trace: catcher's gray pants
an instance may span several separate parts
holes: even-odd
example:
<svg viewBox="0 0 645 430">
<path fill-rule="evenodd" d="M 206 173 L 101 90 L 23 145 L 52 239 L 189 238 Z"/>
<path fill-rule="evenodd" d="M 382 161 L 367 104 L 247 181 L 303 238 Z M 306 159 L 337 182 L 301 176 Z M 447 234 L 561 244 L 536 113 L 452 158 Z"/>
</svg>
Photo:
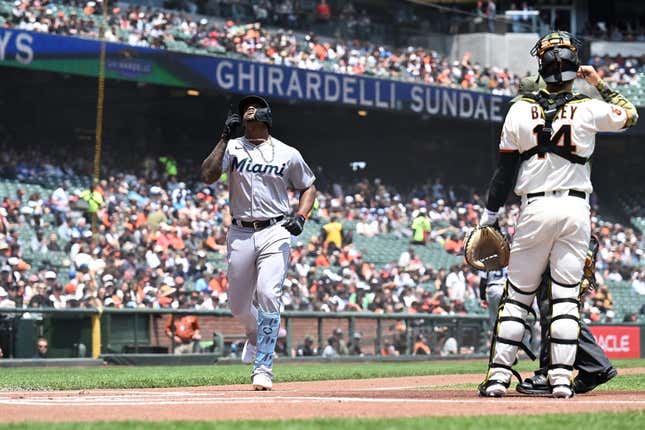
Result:
<svg viewBox="0 0 645 430">
<path fill-rule="evenodd" d="M 594 337 L 586 323 L 581 321 L 581 328 L 578 340 L 578 348 L 573 367 L 581 371 L 593 374 L 608 370 L 612 365 L 608 358 L 600 346 L 596 342 Z M 550 307 L 548 298 L 546 293 L 546 288 L 543 288 L 538 295 L 538 299 L 540 307 L 540 318 L 542 338 L 540 353 L 540 369 L 535 373 L 546 375 L 550 360 L 550 350 L 548 342 L 550 318 Z"/>
</svg>

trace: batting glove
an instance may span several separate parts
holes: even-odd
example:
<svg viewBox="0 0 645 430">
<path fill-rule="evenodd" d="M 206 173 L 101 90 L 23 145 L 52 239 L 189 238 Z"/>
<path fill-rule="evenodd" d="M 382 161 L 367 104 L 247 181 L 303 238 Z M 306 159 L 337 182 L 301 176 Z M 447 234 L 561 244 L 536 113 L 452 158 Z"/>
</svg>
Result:
<svg viewBox="0 0 645 430">
<path fill-rule="evenodd" d="M 485 209 L 484 212 L 481 217 L 480 222 L 480 226 L 491 226 L 497 223 L 499 215 L 498 212 Z"/>
<path fill-rule="evenodd" d="M 301 214 L 297 214 L 288 218 L 282 225 L 286 230 L 290 232 L 293 236 L 297 236 L 301 234 L 303 230 L 305 221 L 305 217 Z"/>
<path fill-rule="evenodd" d="M 233 113 L 229 110 L 227 115 L 227 119 L 225 120 L 224 129 L 222 133 L 222 137 L 226 138 L 230 137 L 237 127 L 241 126 L 241 119 L 239 114 Z"/>
</svg>

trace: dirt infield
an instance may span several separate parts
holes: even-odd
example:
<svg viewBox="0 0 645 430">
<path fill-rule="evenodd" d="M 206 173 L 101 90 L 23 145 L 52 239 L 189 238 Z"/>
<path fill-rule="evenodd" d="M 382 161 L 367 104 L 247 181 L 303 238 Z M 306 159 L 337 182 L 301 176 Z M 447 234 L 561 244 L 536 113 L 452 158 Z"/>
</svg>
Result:
<svg viewBox="0 0 645 430">
<path fill-rule="evenodd" d="M 559 400 L 543 397 L 528 397 L 513 393 L 502 399 L 478 398 L 474 388 L 481 379 L 479 375 L 456 375 L 287 383 L 276 384 L 272 392 L 254 392 L 246 385 L 183 388 L 178 389 L 112 390 L 21 392 L 0 391 L 0 408 L 4 422 L 27 421 L 69 422 L 74 421 L 152 420 L 281 419 L 325 417 L 399 417 L 462 415 L 562 413 L 566 402 L 566 412 L 645 410 L 645 392 L 597 391 L 568 400 Z M 473 384 L 472 388 L 456 390 L 440 388 L 456 384 Z M 620 374 L 645 373 L 645 369 L 623 369 Z"/>
</svg>

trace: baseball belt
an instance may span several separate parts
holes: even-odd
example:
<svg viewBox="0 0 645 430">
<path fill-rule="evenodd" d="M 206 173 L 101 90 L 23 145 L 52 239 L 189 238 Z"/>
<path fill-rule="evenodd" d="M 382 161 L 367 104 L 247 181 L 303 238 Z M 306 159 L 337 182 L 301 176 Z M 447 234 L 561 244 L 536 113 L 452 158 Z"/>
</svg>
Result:
<svg viewBox="0 0 645 430">
<path fill-rule="evenodd" d="M 245 221 L 233 218 L 233 224 L 237 226 L 247 228 L 251 228 L 257 231 L 271 226 L 284 219 L 284 216 L 279 216 L 274 218 L 263 220 Z"/>
</svg>

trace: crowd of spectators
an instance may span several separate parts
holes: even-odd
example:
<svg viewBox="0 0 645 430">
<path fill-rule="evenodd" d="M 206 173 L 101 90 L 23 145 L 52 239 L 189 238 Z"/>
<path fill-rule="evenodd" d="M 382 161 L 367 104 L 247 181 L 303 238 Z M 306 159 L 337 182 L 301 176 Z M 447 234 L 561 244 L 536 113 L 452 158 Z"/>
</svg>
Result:
<svg viewBox="0 0 645 430">
<path fill-rule="evenodd" d="M 91 163 L 65 160 L 54 151 L 46 154 L 12 145 L 0 149 L 0 186 L 8 180 L 18 180 L 11 195 L 4 195 L 0 204 L 0 307 L 72 307 L 226 309 L 228 284 L 225 265 L 225 238 L 230 221 L 226 182 L 207 187 L 200 183 L 182 182 L 181 172 L 196 170 L 165 157 L 144 159 L 136 175 L 122 171 L 106 157 L 105 178 L 91 191 L 78 183 L 79 172 L 91 172 Z M 472 190 L 452 188 L 436 178 L 403 193 L 381 180 L 364 180 L 348 183 L 332 183 L 322 189 L 304 235 L 295 239 L 282 297 L 286 310 L 395 312 L 458 315 L 484 311 L 479 302 L 479 275 L 461 262 L 464 234 L 477 223 L 483 206 L 482 197 Z M 612 293 L 614 282 L 630 283 L 635 294 L 645 294 L 645 260 L 642 234 L 631 227 L 603 220 L 598 214 L 598 203 L 595 194 L 591 200 L 593 229 L 600 239 L 597 278 L 600 288 L 586 297 L 581 314 L 589 322 L 639 321 L 638 312 L 618 316 Z M 394 237 L 408 249 L 384 265 L 371 262 L 369 250 L 357 245 L 361 238 Z M 415 333 L 413 353 L 453 354 L 460 351 L 449 333 L 419 332 Z M 360 349 L 359 337 L 345 340 L 327 339 L 327 345 L 314 345 L 312 338 L 282 355 L 345 355 L 342 345 Z M 198 327 L 171 331 L 167 324 L 165 333 L 175 340 L 175 353 L 195 351 L 202 339 Z M 394 325 L 383 340 L 381 355 L 394 355 L 407 350 L 405 325 Z M 437 267 L 419 255 L 427 246 L 440 247 L 459 262 L 449 267 Z M 511 236 L 520 210 L 516 204 L 509 204 L 500 220 L 501 228 Z M 32 183 L 54 183 L 60 186 L 34 189 Z M 97 223 L 96 236 L 91 233 L 92 219 Z M 194 327 L 179 319 L 179 326 Z"/>
<path fill-rule="evenodd" d="M 374 76 L 489 92 L 501 95 L 513 95 L 519 82 L 519 77 L 500 67 L 483 65 L 472 61 L 469 52 L 461 58 L 451 58 L 434 50 L 410 46 L 394 47 L 370 41 L 370 17 L 365 11 L 358 12 L 351 2 L 347 2 L 338 13 L 339 18 L 351 31 L 340 38 L 326 38 L 311 32 L 294 32 L 290 23 L 288 1 L 272 6 L 272 2 L 259 2 L 254 7 L 256 18 L 251 23 L 243 20 L 247 15 L 232 13 L 235 3 L 206 10 L 216 16 L 232 16 L 228 20 L 209 16 L 197 15 L 184 11 L 148 8 L 137 5 L 117 5 L 110 8 L 105 35 L 106 40 L 137 46 L 176 50 L 186 50 L 203 54 L 229 55 L 249 58 L 255 61 L 315 70 L 326 70 L 345 74 Z M 63 7 L 58 3 L 45 0 L 16 0 L 10 13 L 5 16 L 5 26 L 47 33 L 93 38 L 98 38 L 101 24 L 101 2 L 68 2 L 78 7 Z M 638 74 L 644 70 L 642 58 L 619 58 L 592 58 L 592 64 L 600 68 L 604 78 L 619 85 L 638 84 Z M 322 1 L 314 10 L 318 21 L 330 19 L 329 6 Z M 494 1 L 491 6 L 479 5 L 483 17 L 494 19 Z M 531 10 L 526 4 L 521 4 L 522 10 Z M 281 27 L 266 27 L 272 23 Z"/>
<path fill-rule="evenodd" d="M 618 55 L 616 56 L 595 56 L 590 59 L 589 63 L 597 69 L 602 79 L 611 84 L 619 86 L 624 85 L 636 86 L 640 84 L 639 77 L 639 73 L 643 73 L 645 64 L 645 55 L 638 57 L 633 56 L 627 57 Z"/>
<path fill-rule="evenodd" d="M 62 178 L 58 188 L 45 194 L 34 193 L 26 196 L 24 188 L 18 187 L 15 196 L 4 197 L 0 211 L 0 235 L 2 299 L 4 304 L 63 307 L 90 306 L 123 307 L 192 307 L 203 310 L 226 307 L 227 279 L 223 267 L 226 231 L 230 223 L 226 186 L 197 187 L 192 190 L 186 184 L 164 176 L 153 167 L 145 178 L 120 173 L 101 181 L 91 192 L 71 186 Z M 451 296 L 443 297 L 442 282 L 450 274 L 421 263 L 413 250 L 388 267 L 378 267 L 364 260 L 362 252 L 349 242 L 347 234 L 334 244 L 324 233 L 296 243 L 292 254 L 290 274 L 285 282 L 285 308 L 333 311 L 350 309 L 386 312 L 409 310 L 464 313 L 463 304 L 451 303 Z M 343 198 L 321 193 L 320 206 L 310 223 L 324 227 L 332 215 L 369 224 L 375 217 L 387 229 L 405 236 L 408 220 L 407 212 L 423 205 L 416 197 L 409 204 L 399 195 L 390 195 L 381 184 L 372 190 L 372 183 L 361 182 Z M 3 173 L 27 182 L 48 177 L 65 177 L 73 174 L 73 167 L 55 168 L 46 156 L 30 158 L 42 160 L 38 165 L 30 165 L 28 160 L 6 148 Z M 432 283 L 438 286 L 430 293 L 413 287 L 423 283 Z M 50 257 L 55 254 L 65 256 L 58 266 L 52 264 Z M 91 227 L 93 216 L 98 224 L 97 235 L 92 236 Z M 28 239 L 22 234 L 24 229 L 34 232 Z M 155 160 L 145 160 L 145 165 L 155 164 Z M 383 234 L 379 226 L 372 234 Z M 419 303 L 412 304 L 416 293 Z M 463 301 L 463 292 L 455 294 Z"/>
<path fill-rule="evenodd" d="M 27 194 L 19 184 L 14 195 L 5 196 L 0 205 L 0 302 L 5 306 L 193 308 L 207 310 L 227 307 L 228 283 L 224 264 L 226 232 L 231 222 L 225 182 L 208 187 L 201 184 L 188 184 L 176 179 L 177 166 L 163 159 L 146 159 L 138 176 L 112 170 L 92 191 L 70 185 L 68 178 L 75 177 L 74 164 L 59 168 L 54 160 L 25 151 L 31 157 L 25 157 L 6 147 L 0 167 L 3 175 L 20 179 L 24 185 L 47 178 L 59 179 L 57 189 Z M 447 254 L 460 255 L 463 251 L 463 237 L 478 222 L 483 203 L 479 194 L 458 192 L 435 179 L 404 194 L 378 180 L 333 185 L 319 193 L 317 208 L 308 223 L 309 234 L 294 240 L 289 271 L 283 287 L 284 309 L 325 311 L 354 311 L 462 314 L 477 310 L 479 275 L 461 263 L 446 268 L 436 267 L 419 256 L 423 246 L 441 246 Z M 645 294 L 645 260 L 641 233 L 629 227 L 604 221 L 596 214 L 597 200 L 593 198 L 593 228 L 601 243 L 598 265 L 598 281 L 602 288 L 588 298 L 583 313 L 589 320 L 611 319 L 612 299 L 605 281 L 629 281 L 637 293 Z M 410 247 L 395 260 L 377 265 L 353 242 L 359 237 L 393 236 Z M 520 209 L 516 204 L 507 206 L 499 225 L 511 236 Z M 92 235 L 92 221 L 97 222 L 96 235 Z M 55 255 L 62 257 L 54 264 Z"/>
<path fill-rule="evenodd" d="M 123 7 L 115 6 L 110 11 L 105 36 L 106 40 L 137 46 L 167 49 L 191 50 L 202 54 L 234 55 L 250 58 L 255 61 L 316 70 L 323 69 L 345 74 L 373 76 L 422 82 L 432 84 L 511 95 L 519 82 L 518 77 L 499 67 L 490 67 L 471 62 L 469 53 L 458 59 L 452 59 L 433 50 L 409 46 L 402 48 L 375 44 L 369 41 L 369 18 L 364 12 L 358 13 L 349 3 L 340 13 L 347 22 L 351 22 L 364 39 L 332 39 L 320 37 L 313 33 L 299 33 L 282 29 L 268 29 L 259 22 L 241 24 L 232 20 L 224 20 L 194 15 L 184 12 L 146 8 L 134 5 Z M 13 9 L 6 17 L 5 26 L 47 33 L 93 38 L 99 37 L 101 19 L 99 3 L 92 1 L 77 9 L 61 8 L 58 4 L 44 0 L 16 0 Z"/>
<path fill-rule="evenodd" d="M 645 28 L 636 18 L 632 21 L 629 19 L 609 21 L 605 19 L 600 19 L 587 22 L 583 31 L 583 35 L 591 38 L 608 40 L 618 42 L 627 42 L 634 41 L 641 42 L 645 41 Z"/>
</svg>

